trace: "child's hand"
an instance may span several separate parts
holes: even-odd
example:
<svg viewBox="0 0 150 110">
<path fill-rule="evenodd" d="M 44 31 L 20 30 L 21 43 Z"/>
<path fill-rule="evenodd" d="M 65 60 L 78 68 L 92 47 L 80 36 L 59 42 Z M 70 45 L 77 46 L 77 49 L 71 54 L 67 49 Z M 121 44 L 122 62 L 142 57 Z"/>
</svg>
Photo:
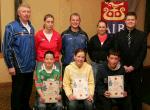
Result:
<svg viewBox="0 0 150 110">
<path fill-rule="evenodd" d="M 91 95 L 89 95 L 87 99 L 88 101 L 92 102 L 93 100 L 93 96 Z"/>
<path fill-rule="evenodd" d="M 126 97 L 127 96 L 127 92 L 125 91 L 124 90 L 123 96 Z"/>
<path fill-rule="evenodd" d="M 58 95 L 56 98 L 56 100 L 60 101 L 61 99 L 61 95 Z"/>
<path fill-rule="evenodd" d="M 41 96 L 40 98 L 40 102 L 43 103 L 45 103 L 45 98 Z"/>
<path fill-rule="evenodd" d="M 71 93 L 71 95 L 69 95 L 68 99 L 70 100 L 68 101 L 76 100 L 75 95 L 74 97 Z"/>
<path fill-rule="evenodd" d="M 61 82 L 60 80 L 59 88 L 62 88 L 63 86 L 62 80 Z"/>
<path fill-rule="evenodd" d="M 109 91 L 105 91 L 104 96 L 108 98 L 109 98 L 111 94 L 110 93 Z"/>
</svg>

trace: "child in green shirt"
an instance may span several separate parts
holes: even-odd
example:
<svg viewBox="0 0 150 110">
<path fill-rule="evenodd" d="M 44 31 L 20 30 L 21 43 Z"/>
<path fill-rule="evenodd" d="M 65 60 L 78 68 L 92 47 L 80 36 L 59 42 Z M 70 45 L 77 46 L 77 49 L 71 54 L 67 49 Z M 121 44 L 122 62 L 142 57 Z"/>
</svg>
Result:
<svg viewBox="0 0 150 110">
<path fill-rule="evenodd" d="M 53 52 L 49 51 L 47 51 L 46 53 L 45 51 L 44 59 L 44 63 L 40 65 L 39 66 L 36 70 L 35 79 L 34 77 L 35 81 L 35 85 L 38 95 L 37 102 L 37 106 L 38 110 L 49 110 L 47 109 L 56 110 L 62 110 L 61 95 L 58 95 L 56 98 L 57 102 L 55 103 L 47 103 L 46 104 L 44 95 L 43 91 L 45 90 L 44 82 L 49 80 L 54 81 L 60 82 L 58 83 L 60 84 L 59 89 L 63 88 L 62 87 L 62 80 L 61 76 L 60 71 L 56 66 L 54 63 L 55 62 L 54 57 L 54 56 Z"/>
</svg>

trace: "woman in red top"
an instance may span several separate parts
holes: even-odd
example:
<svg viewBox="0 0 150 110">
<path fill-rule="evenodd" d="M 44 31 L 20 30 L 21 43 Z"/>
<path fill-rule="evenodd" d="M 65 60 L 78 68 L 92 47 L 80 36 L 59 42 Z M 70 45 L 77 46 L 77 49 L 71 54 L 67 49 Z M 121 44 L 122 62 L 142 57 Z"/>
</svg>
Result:
<svg viewBox="0 0 150 110">
<path fill-rule="evenodd" d="M 62 42 L 61 37 L 59 33 L 55 31 L 53 27 L 54 27 L 54 16 L 50 14 L 48 14 L 44 16 L 44 22 L 43 29 L 40 30 L 36 33 L 35 38 L 36 54 L 37 65 L 41 64 L 42 61 L 43 63 L 44 57 L 44 53 L 49 50 L 53 52 L 54 54 L 55 62 L 58 68 L 59 67 L 60 69 L 60 58 L 61 54 Z"/>
</svg>

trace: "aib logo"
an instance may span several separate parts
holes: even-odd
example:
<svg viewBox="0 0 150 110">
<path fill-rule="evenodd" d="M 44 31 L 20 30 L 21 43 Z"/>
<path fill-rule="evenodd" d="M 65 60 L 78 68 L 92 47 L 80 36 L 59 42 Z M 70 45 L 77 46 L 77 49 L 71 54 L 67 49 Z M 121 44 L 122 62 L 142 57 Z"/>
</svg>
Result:
<svg viewBox="0 0 150 110">
<path fill-rule="evenodd" d="M 128 11 L 127 8 L 128 5 L 127 2 L 103 2 L 102 5 L 102 11 L 101 9 L 102 13 L 102 19 L 108 21 L 120 21 L 124 20 L 125 16 L 125 15 L 127 12 Z"/>
<path fill-rule="evenodd" d="M 108 33 L 113 33 L 113 34 L 120 31 L 124 29 L 125 27 L 124 19 L 126 14 L 127 14 L 128 10 L 128 2 L 120 2 L 116 1 L 118 2 L 102 2 L 101 11 L 101 19 L 105 21 L 107 21 L 108 27 Z"/>
</svg>

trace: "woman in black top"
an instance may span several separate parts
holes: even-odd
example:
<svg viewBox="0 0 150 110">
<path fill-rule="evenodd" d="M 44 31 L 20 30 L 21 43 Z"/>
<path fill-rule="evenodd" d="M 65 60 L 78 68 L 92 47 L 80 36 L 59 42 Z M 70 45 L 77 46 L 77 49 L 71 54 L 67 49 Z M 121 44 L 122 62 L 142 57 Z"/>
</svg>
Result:
<svg viewBox="0 0 150 110">
<path fill-rule="evenodd" d="M 97 34 L 92 37 L 89 42 L 88 46 L 88 50 L 89 56 L 92 61 L 92 65 L 94 73 L 94 77 L 95 79 L 99 68 L 99 64 L 101 64 L 104 60 L 105 62 L 107 54 L 109 50 L 109 49 L 113 47 L 113 39 L 112 35 L 108 34 L 107 31 L 107 23 L 105 21 L 101 21 L 101 19 L 98 23 L 97 28 Z"/>
</svg>

